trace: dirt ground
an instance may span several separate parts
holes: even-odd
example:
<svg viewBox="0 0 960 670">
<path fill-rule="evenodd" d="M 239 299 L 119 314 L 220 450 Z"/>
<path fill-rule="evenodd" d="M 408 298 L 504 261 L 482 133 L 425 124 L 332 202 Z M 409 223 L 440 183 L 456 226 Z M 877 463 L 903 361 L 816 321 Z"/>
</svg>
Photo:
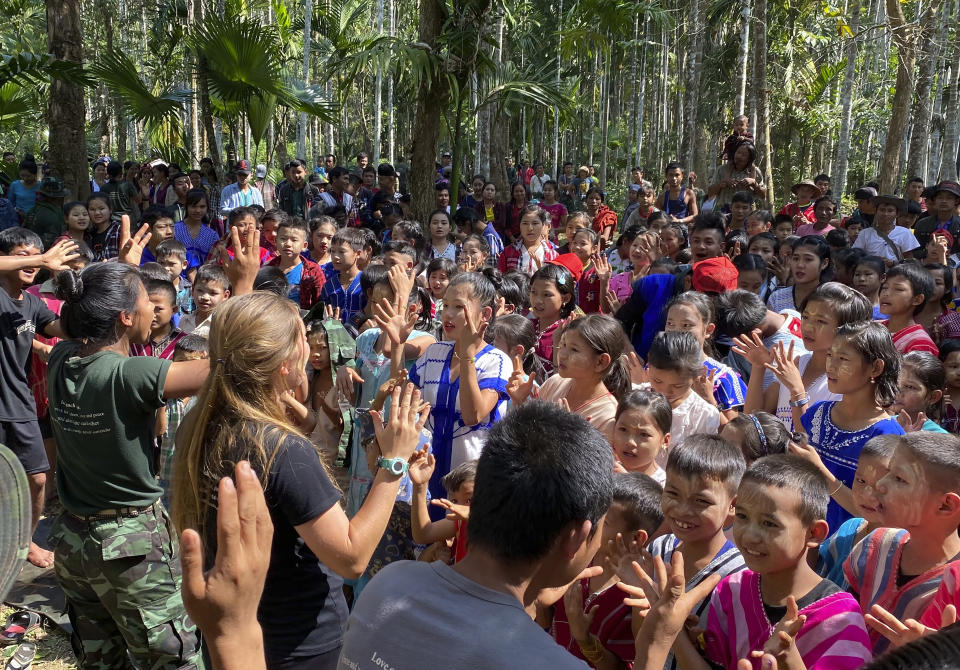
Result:
<svg viewBox="0 0 960 670">
<path fill-rule="evenodd" d="M 71 670 L 76 668 L 76 660 L 72 650 L 68 636 L 61 630 L 50 623 L 49 630 L 40 627 L 26 636 L 26 640 L 36 643 L 38 648 L 36 657 L 30 670 Z M 16 645 L 0 648 L 0 667 L 5 667 L 8 659 L 13 655 Z M 0 608 L 0 625 L 5 622 L 7 617 L 16 610 L 3 604 Z"/>
</svg>

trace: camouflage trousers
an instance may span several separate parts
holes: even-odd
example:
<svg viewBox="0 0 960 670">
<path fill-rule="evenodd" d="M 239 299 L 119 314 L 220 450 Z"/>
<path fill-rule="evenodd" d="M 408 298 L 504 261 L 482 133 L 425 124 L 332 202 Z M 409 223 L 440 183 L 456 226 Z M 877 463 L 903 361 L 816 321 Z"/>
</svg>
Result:
<svg viewBox="0 0 960 670">
<path fill-rule="evenodd" d="M 54 520 L 49 538 L 55 553 L 55 571 L 60 585 L 66 596 L 68 615 L 73 628 L 72 644 L 80 667 L 85 670 L 110 670 L 131 668 L 128 652 L 140 670 L 203 669 L 198 632 L 185 611 L 181 596 L 181 570 L 178 539 L 168 515 L 159 502 L 135 517 L 119 517 L 106 520 L 81 520 L 64 512 Z"/>
</svg>

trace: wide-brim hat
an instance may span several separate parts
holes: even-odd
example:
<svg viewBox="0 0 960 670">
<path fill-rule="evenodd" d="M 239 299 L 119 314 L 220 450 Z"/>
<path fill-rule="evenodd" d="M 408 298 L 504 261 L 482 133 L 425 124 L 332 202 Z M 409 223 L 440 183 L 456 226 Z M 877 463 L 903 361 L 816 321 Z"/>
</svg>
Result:
<svg viewBox="0 0 960 670">
<path fill-rule="evenodd" d="M 23 467 L 12 451 L 0 443 L 0 601 L 2 601 L 19 575 L 24 561 L 27 556 L 31 539 L 31 501 L 28 481 Z"/>
<path fill-rule="evenodd" d="M 68 195 L 68 191 L 65 190 L 62 179 L 54 177 L 44 177 L 36 192 L 49 197 L 64 197 Z"/>
<path fill-rule="evenodd" d="M 931 196 L 936 196 L 937 193 L 942 192 L 947 192 L 960 199 L 960 185 L 957 181 L 947 180 L 939 183 L 933 188 Z"/>
<path fill-rule="evenodd" d="M 891 195 L 883 195 L 881 196 L 875 196 L 872 200 L 875 207 L 883 204 L 891 205 L 897 208 L 899 214 L 907 213 L 907 204 L 904 199 Z"/>
<path fill-rule="evenodd" d="M 815 183 L 815 182 L 809 179 L 806 179 L 794 184 L 791 188 L 792 193 L 796 194 L 799 188 L 806 186 L 818 191 L 818 188 Z"/>
</svg>

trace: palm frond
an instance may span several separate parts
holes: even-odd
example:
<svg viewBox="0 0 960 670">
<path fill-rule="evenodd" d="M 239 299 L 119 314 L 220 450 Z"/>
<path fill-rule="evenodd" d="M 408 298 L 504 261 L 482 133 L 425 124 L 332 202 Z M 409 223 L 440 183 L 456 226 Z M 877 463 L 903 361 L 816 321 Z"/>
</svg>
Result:
<svg viewBox="0 0 960 670">
<path fill-rule="evenodd" d="M 14 55 L 8 54 L 0 54 L 0 86 L 11 82 L 26 86 L 36 86 L 48 83 L 51 77 L 86 86 L 94 85 L 94 80 L 79 63 L 57 59 L 52 54 L 23 52 Z"/>
<path fill-rule="evenodd" d="M 11 82 L 0 86 L 0 126 L 22 122 L 27 115 L 35 116 L 43 112 L 37 108 L 37 101 L 30 96 L 28 90 Z"/>
<path fill-rule="evenodd" d="M 141 79 L 136 66 L 126 54 L 120 51 L 101 53 L 96 63 L 90 67 L 90 71 L 98 80 L 119 97 L 126 112 L 131 118 L 152 123 L 158 123 L 179 115 L 192 92 L 182 89 L 168 89 L 158 94 L 151 91 Z"/>
</svg>

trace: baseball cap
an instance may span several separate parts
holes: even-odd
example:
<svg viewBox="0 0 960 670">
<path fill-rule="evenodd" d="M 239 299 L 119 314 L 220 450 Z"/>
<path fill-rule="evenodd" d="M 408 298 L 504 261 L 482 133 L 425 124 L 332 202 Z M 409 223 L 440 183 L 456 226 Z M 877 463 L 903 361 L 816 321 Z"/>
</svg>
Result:
<svg viewBox="0 0 960 670">
<path fill-rule="evenodd" d="M 877 197 L 878 193 L 877 190 L 872 187 L 863 187 L 856 190 L 854 195 L 854 199 L 859 201 L 862 200 L 872 200 Z"/>
<path fill-rule="evenodd" d="M 575 281 L 579 281 L 583 273 L 583 263 L 580 258 L 573 253 L 562 254 L 551 260 L 547 261 L 547 263 L 561 266 L 568 270 L 572 275 Z"/>
<path fill-rule="evenodd" d="M 720 293 L 737 289 L 738 271 L 727 256 L 719 256 L 695 263 L 692 267 L 692 286 L 694 290 L 706 293 Z"/>
<path fill-rule="evenodd" d="M 265 164 L 258 164 L 256 167 L 256 174 L 255 172 L 257 178 L 264 178 L 267 172 L 267 168 Z"/>
<path fill-rule="evenodd" d="M 251 173 L 251 169 L 249 161 L 245 160 L 241 160 L 237 162 L 234 171 L 238 173 L 249 174 Z"/>
</svg>

